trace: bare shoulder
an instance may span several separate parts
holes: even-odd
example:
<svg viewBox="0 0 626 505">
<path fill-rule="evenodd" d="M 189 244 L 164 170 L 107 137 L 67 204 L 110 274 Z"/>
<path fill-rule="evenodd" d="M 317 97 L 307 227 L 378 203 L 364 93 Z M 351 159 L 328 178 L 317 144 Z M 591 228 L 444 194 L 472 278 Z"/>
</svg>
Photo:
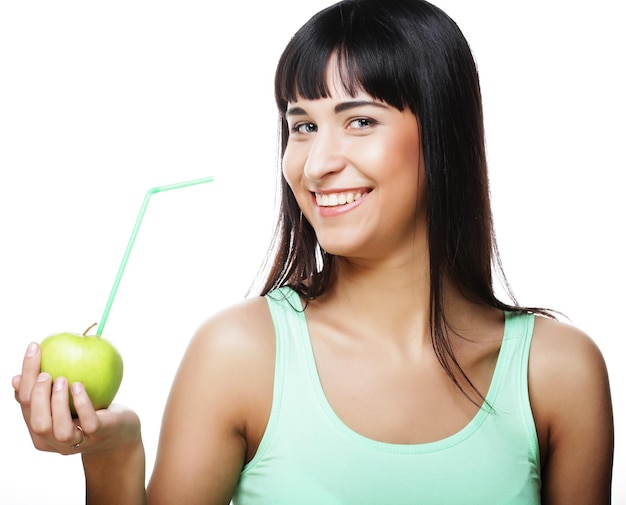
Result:
<svg viewBox="0 0 626 505">
<path fill-rule="evenodd" d="M 221 311 L 204 322 L 192 337 L 179 368 L 172 386 L 163 418 L 158 452 L 148 491 L 150 503 L 202 503 L 229 504 L 243 464 L 254 455 L 267 423 L 272 401 L 275 339 L 270 313 L 265 299 L 261 297 L 247 300 Z"/>
<path fill-rule="evenodd" d="M 531 404 L 541 450 L 542 474 L 542 503 L 550 504 L 608 503 L 610 499 L 611 474 L 613 451 L 613 422 L 610 390 L 607 369 L 602 353 L 592 338 L 580 329 L 566 323 L 537 316 L 530 355 L 529 368 L 529 389 Z"/>
<path fill-rule="evenodd" d="M 255 297 L 226 308 L 207 319 L 198 329 L 190 345 L 208 347 L 225 352 L 234 351 L 241 354 L 241 359 L 246 359 L 250 354 L 254 354 L 261 349 L 274 346 L 274 330 L 266 300 L 262 297 Z"/>
<path fill-rule="evenodd" d="M 259 418 L 259 409 L 265 412 L 271 403 L 275 357 L 275 332 L 266 299 L 257 296 L 222 310 L 208 319 L 198 328 L 189 345 L 179 373 L 184 373 L 185 368 L 194 371 L 193 381 L 200 384 L 219 383 L 220 389 L 227 394 L 222 398 L 227 404 L 227 409 L 249 428 L 251 420 Z"/>
<path fill-rule="evenodd" d="M 199 328 L 192 339 L 181 367 L 181 374 L 187 368 L 195 372 L 192 381 L 197 384 L 203 384 L 202 391 L 211 395 L 207 400 L 207 404 L 220 407 L 225 415 L 230 415 L 231 421 L 246 438 L 247 460 L 251 458 L 264 432 L 271 407 L 273 389 L 276 345 L 274 326 L 266 299 L 262 297 L 254 297 L 222 310 L 204 322 Z M 205 385 L 206 384 L 219 384 L 219 391 Z"/>
<path fill-rule="evenodd" d="M 587 402 L 608 394 L 608 375 L 605 362 L 600 350 L 592 338 L 584 332 L 572 325 L 537 315 L 530 355 L 529 370 L 529 384 L 534 414 L 539 419 L 555 419 L 587 395 Z"/>
<path fill-rule="evenodd" d="M 537 315 L 531 349 L 530 366 L 530 371 L 533 377 L 547 387 L 551 384 L 560 389 L 564 387 L 582 387 L 590 380 L 606 380 L 607 376 L 605 362 L 600 350 L 592 338 L 584 332 L 576 327 L 566 323 Z"/>
</svg>

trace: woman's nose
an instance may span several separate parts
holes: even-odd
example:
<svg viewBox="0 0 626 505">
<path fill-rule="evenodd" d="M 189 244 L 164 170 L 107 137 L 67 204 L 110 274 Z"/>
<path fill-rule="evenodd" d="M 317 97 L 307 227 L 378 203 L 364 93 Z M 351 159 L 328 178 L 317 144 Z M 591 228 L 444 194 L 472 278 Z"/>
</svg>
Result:
<svg viewBox="0 0 626 505">
<path fill-rule="evenodd" d="M 343 151 L 340 138 L 333 131 L 317 131 L 315 138 L 312 142 L 304 167 L 304 174 L 306 178 L 312 181 L 317 181 L 322 179 L 328 175 L 339 171 L 343 169 L 345 165 L 345 154 Z"/>
</svg>

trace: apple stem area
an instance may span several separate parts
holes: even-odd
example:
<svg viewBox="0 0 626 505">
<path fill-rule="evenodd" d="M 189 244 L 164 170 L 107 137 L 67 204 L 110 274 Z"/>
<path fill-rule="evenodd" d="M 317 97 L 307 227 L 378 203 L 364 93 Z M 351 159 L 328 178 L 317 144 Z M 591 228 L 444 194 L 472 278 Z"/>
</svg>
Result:
<svg viewBox="0 0 626 505">
<path fill-rule="evenodd" d="M 87 336 L 87 334 L 91 329 L 97 325 L 97 322 L 95 322 L 92 324 L 84 331 L 83 336 Z"/>
</svg>

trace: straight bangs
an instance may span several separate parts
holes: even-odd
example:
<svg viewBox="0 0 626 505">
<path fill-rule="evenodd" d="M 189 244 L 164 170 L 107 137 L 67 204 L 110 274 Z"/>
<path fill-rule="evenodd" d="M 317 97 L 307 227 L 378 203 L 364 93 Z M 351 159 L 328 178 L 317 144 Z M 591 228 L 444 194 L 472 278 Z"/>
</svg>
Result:
<svg viewBox="0 0 626 505">
<path fill-rule="evenodd" d="M 415 51 L 396 19 L 390 19 L 390 9 L 381 2 L 379 7 L 376 2 L 363 3 L 356 0 L 329 7 L 316 15 L 291 39 L 278 64 L 275 80 L 275 97 L 279 112 L 284 115 L 288 103 L 296 100 L 300 97 L 310 100 L 329 97 L 330 93 L 328 86 L 329 64 L 334 64 L 340 80 L 346 92 L 353 97 L 361 91 L 400 110 L 408 106 L 417 116 L 416 95 L 418 88 L 415 76 L 411 75 L 417 64 Z"/>
</svg>

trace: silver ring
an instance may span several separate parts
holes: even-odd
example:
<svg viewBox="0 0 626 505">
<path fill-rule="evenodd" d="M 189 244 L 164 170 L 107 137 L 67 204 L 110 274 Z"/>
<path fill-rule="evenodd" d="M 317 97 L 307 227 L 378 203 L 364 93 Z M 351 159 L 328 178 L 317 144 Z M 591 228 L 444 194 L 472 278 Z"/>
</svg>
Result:
<svg viewBox="0 0 626 505">
<path fill-rule="evenodd" d="M 82 426 L 76 425 L 76 428 L 80 431 L 81 437 L 80 441 L 77 443 L 71 446 L 73 450 L 74 449 L 75 450 L 80 448 L 80 446 L 84 440 L 84 433 L 81 427 Z"/>
</svg>

